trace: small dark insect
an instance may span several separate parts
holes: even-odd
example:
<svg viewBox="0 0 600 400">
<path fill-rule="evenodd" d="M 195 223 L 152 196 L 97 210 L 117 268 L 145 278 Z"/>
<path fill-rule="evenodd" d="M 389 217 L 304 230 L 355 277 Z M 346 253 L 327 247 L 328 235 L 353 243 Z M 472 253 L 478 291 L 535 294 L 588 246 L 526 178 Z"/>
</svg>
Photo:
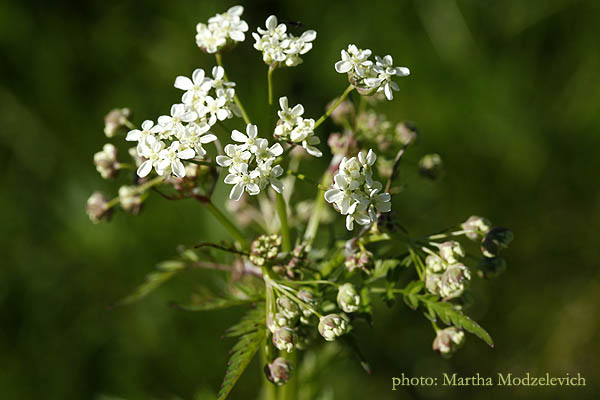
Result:
<svg viewBox="0 0 600 400">
<path fill-rule="evenodd" d="M 298 29 L 303 27 L 304 25 L 302 22 L 298 21 L 291 21 L 281 20 L 283 21 L 279 21 L 289 27 L 291 29 Z"/>
</svg>

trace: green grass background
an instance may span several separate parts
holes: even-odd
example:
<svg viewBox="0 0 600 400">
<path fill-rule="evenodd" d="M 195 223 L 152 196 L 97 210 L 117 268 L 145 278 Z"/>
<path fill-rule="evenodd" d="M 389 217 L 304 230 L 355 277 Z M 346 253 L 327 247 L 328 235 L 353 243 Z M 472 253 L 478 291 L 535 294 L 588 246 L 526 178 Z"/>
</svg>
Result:
<svg viewBox="0 0 600 400">
<path fill-rule="evenodd" d="M 514 230 L 515 241 L 506 255 L 510 268 L 500 279 L 475 284 L 475 305 L 469 313 L 490 331 L 497 344 L 493 351 L 473 336 L 451 361 L 439 359 L 430 349 L 433 334 L 426 319 L 400 305 L 389 310 L 379 303 L 374 328 L 358 328 L 359 339 L 375 371 L 367 377 L 348 355 L 340 354 L 319 380 L 335 399 L 483 398 L 590 398 L 598 391 L 600 310 L 599 260 L 600 194 L 598 183 L 600 132 L 600 3 L 593 1 L 487 1 L 482 0 L 340 1 L 245 2 L 245 18 L 253 31 L 271 13 L 318 31 L 317 41 L 301 66 L 276 72 L 276 95 L 289 94 L 306 106 L 307 114 L 318 116 L 327 102 L 346 88 L 345 78 L 332 69 L 341 48 L 352 42 L 381 54 L 392 54 L 396 63 L 410 67 L 413 75 L 399 81 L 401 88 L 394 101 L 381 106 L 393 121 L 414 120 L 423 134 L 420 144 L 407 158 L 407 166 L 425 152 L 440 152 L 448 170 L 441 183 L 414 182 L 393 204 L 407 226 L 425 231 L 439 229 L 478 213 Z M 97 188 L 116 193 L 115 184 L 101 179 L 92 165 L 92 155 L 107 141 L 102 132 L 104 113 L 116 106 L 130 106 L 139 121 L 166 113 L 180 93 L 172 87 L 174 77 L 199 67 L 210 68 L 214 61 L 194 45 L 195 24 L 236 3 L 213 1 L 8 1 L 0 2 L 0 265 L 0 397 L 4 399 L 90 399 L 108 396 L 130 399 L 203 399 L 219 387 L 231 342 L 220 340 L 221 333 L 240 316 L 241 310 L 202 314 L 178 312 L 166 306 L 169 300 L 185 299 L 189 287 L 206 279 L 205 273 L 191 273 L 174 281 L 139 304 L 107 312 L 106 305 L 129 292 L 157 262 L 174 255 L 176 245 L 228 237 L 207 212 L 193 202 L 169 203 L 153 197 L 139 218 L 120 213 L 110 224 L 92 225 L 84 212 L 86 198 Z M 496 372 L 582 374 L 588 382 L 583 388 L 407 388 L 392 393 L 391 376 L 439 376 L 442 371 L 495 376 Z M 251 116 L 263 116 L 266 102 L 265 67 L 249 39 L 224 61 Z M 255 364 L 231 395 L 233 399 L 251 399 L 261 383 Z"/>
</svg>

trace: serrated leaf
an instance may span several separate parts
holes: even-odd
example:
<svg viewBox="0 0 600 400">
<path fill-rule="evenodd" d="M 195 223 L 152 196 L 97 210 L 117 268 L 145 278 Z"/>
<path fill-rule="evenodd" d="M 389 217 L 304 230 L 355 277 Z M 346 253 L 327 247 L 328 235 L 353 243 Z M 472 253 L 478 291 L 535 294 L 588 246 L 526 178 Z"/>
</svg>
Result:
<svg viewBox="0 0 600 400">
<path fill-rule="evenodd" d="M 445 323 L 465 330 L 477 336 L 493 348 L 494 344 L 491 336 L 476 322 L 461 312 L 453 307 L 451 303 L 426 300 L 424 296 L 420 299 L 427 302 L 427 307 L 430 313 L 434 313 L 436 315 Z"/>
<path fill-rule="evenodd" d="M 223 383 L 218 394 L 218 400 L 225 400 L 247 367 L 265 339 L 266 335 L 265 306 L 263 302 L 254 309 L 250 311 L 235 325 L 226 331 L 225 337 L 239 337 L 239 339 L 232 349 L 231 354 Z"/>
<path fill-rule="evenodd" d="M 412 281 L 403 289 L 410 294 L 415 294 L 419 293 L 424 286 L 423 282 L 419 280 L 414 280 L 416 281 Z"/>
<path fill-rule="evenodd" d="M 144 283 L 137 287 L 133 293 L 122 299 L 116 302 L 113 306 L 118 306 L 130 304 L 140 300 L 174 276 L 177 273 L 185 268 L 185 264 L 180 261 L 169 260 L 158 264 L 158 271 L 151 272 L 147 275 Z"/>
<path fill-rule="evenodd" d="M 224 309 L 243 305 L 255 303 L 263 299 L 256 297 L 253 298 L 242 299 L 236 298 L 217 298 L 207 299 L 201 302 L 186 304 L 181 304 L 173 303 L 173 307 L 187 311 L 203 311 Z"/>
</svg>

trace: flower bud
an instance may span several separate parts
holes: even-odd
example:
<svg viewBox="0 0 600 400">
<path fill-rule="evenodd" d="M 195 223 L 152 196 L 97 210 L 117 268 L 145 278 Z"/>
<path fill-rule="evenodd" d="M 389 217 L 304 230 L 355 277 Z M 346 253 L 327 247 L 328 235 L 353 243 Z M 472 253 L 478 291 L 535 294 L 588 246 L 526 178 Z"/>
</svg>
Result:
<svg viewBox="0 0 600 400">
<path fill-rule="evenodd" d="M 435 180 L 439 178 L 443 175 L 443 163 L 441 158 L 439 154 L 430 154 L 423 156 L 419 162 L 419 171 L 422 176 L 430 179 Z"/>
<path fill-rule="evenodd" d="M 96 191 L 90 197 L 87 201 L 87 212 L 89 217 L 93 223 L 98 223 L 102 221 L 108 221 L 112 213 L 112 209 L 108 207 L 108 201 L 106 197 L 100 192 Z"/>
<path fill-rule="evenodd" d="M 261 235 L 252 242 L 250 252 L 250 259 L 256 266 L 263 266 L 268 261 L 274 260 L 279 252 L 279 247 L 281 244 L 281 236 L 275 234 L 269 235 L 265 235 Z"/>
<path fill-rule="evenodd" d="M 102 177 L 106 179 L 113 178 L 117 175 L 119 168 L 119 163 L 117 159 L 117 150 L 115 146 L 109 143 L 103 146 L 103 150 L 94 154 L 94 163 L 98 172 L 100 173 Z"/>
<path fill-rule="evenodd" d="M 337 302 L 340 308 L 345 312 L 350 313 L 355 312 L 359 309 L 360 301 L 361 300 L 353 285 L 349 283 L 345 283 L 339 287 L 337 298 Z"/>
<path fill-rule="evenodd" d="M 470 280 L 471 276 L 469 269 L 464 264 L 453 264 L 448 266 L 441 278 L 441 281 L 439 285 L 439 294 L 446 299 L 459 297 L 463 292 L 465 288 L 465 281 Z"/>
<path fill-rule="evenodd" d="M 361 250 L 356 252 L 352 254 L 346 258 L 345 263 L 346 268 L 351 272 L 358 269 L 370 274 L 374 267 L 374 262 L 372 253 L 366 250 Z"/>
<path fill-rule="evenodd" d="M 277 329 L 273 332 L 273 336 L 272 340 L 275 347 L 281 351 L 292 352 L 297 341 L 297 337 L 295 332 L 293 329 L 286 327 L 282 327 Z"/>
<path fill-rule="evenodd" d="M 481 245 L 481 250 L 484 256 L 491 258 L 497 257 L 502 249 L 506 248 L 513 239 L 513 232 L 505 228 L 499 227 L 495 227 L 488 232 L 484 238 Z"/>
<path fill-rule="evenodd" d="M 504 259 L 500 257 L 496 257 L 492 258 L 485 257 L 480 260 L 477 273 L 479 277 L 489 279 L 497 277 L 505 271 L 507 267 L 506 263 Z"/>
<path fill-rule="evenodd" d="M 347 316 L 344 314 L 330 314 L 320 318 L 318 328 L 319 332 L 323 338 L 327 341 L 334 341 L 338 337 L 348 332 L 349 328 L 349 322 Z"/>
<path fill-rule="evenodd" d="M 466 235 L 469 239 L 473 240 L 477 240 L 481 237 L 486 235 L 490 231 L 491 227 L 490 221 L 484 218 L 477 216 L 471 216 L 468 220 L 461 224 L 461 228 L 465 231 L 467 231 Z"/>
<path fill-rule="evenodd" d="M 124 126 L 131 114 L 130 108 L 118 108 L 112 110 L 106 115 L 104 119 L 105 123 L 104 132 L 106 136 L 110 138 L 114 136 L 120 128 Z"/>
<path fill-rule="evenodd" d="M 137 191 L 137 186 L 121 186 L 119 189 L 119 198 L 121 206 L 124 210 L 133 214 L 136 215 L 139 213 L 142 205 L 142 199 L 140 195 Z"/>
<path fill-rule="evenodd" d="M 453 354 L 461 347 L 465 340 L 465 336 L 463 331 L 454 327 L 447 328 L 438 330 L 432 346 L 434 351 L 435 351 L 443 357 L 448 358 Z"/>
<path fill-rule="evenodd" d="M 438 245 L 440 256 L 450 264 L 457 263 L 459 259 L 465 256 L 464 250 L 458 241 L 447 241 Z"/>
<path fill-rule="evenodd" d="M 425 286 L 430 293 L 434 294 L 440 296 L 441 276 L 440 274 L 432 273 L 427 273 L 425 277 Z"/>
<path fill-rule="evenodd" d="M 287 297 L 283 296 L 279 296 L 277 300 L 277 306 L 278 312 L 282 314 L 287 318 L 291 325 L 295 324 L 300 314 L 300 310 L 297 304 Z"/>
<path fill-rule="evenodd" d="M 418 130 L 415 124 L 411 122 L 401 122 L 396 125 L 395 130 L 396 138 L 403 146 L 410 143 L 414 143 L 418 138 Z"/>
<path fill-rule="evenodd" d="M 265 371 L 267 379 L 271 382 L 277 385 L 282 385 L 286 383 L 290 378 L 292 370 L 292 365 L 289 361 L 282 357 L 278 357 L 270 363 L 265 366 Z"/>
<path fill-rule="evenodd" d="M 425 260 L 426 268 L 428 272 L 438 273 L 443 272 L 446 268 L 447 265 L 442 258 L 436 255 L 431 254 L 427 256 Z"/>
</svg>

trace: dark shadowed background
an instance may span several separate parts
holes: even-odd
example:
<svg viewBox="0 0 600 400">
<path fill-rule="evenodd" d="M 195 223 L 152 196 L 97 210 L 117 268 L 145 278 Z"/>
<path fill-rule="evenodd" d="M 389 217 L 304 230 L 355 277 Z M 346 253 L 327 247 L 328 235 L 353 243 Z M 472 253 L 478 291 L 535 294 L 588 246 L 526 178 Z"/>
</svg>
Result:
<svg viewBox="0 0 600 400">
<path fill-rule="evenodd" d="M 393 201 L 406 226 L 435 231 L 477 213 L 513 230 L 516 238 L 506 255 L 510 267 L 498 280 L 474 283 L 475 304 L 470 313 L 493 335 L 497 347 L 492 350 L 470 334 L 464 348 L 450 360 L 442 360 L 430 350 L 434 334 L 425 318 L 399 304 L 390 310 L 378 303 L 374 328 L 358 328 L 358 338 L 374 369 L 367 377 L 353 359 L 341 353 L 317 382 L 327 388 L 323 399 L 482 398 L 590 398 L 598 391 L 600 310 L 599 256 L 600 198 L 598 175 L 600 164 L 600 3 L 595 1 L 453 1 L 312 1 L 246 2 L 244 17 L 253 32 L 270 13 L 318 31 L 318 39 L 301 66 L 276 72 L 276 95 L 291 93 L 305 105 L 309 115 L 320 115 L 325 104 L 345 88 L 346 80 L 332 69 L 341 48 L 352 42 L 380 54 L 392 54 L 396 63 L 410 67 L 413 75 L 402 80 L 395 100 L 382 106 L 392 121 L 415 120 L 423 139 L 406 160 L 413 163 L 425 152 L 440 152 L 448 171 L 441 183 L 419 182 Z M 231 343 L 219 338 L 243 311 L 185 313 L 166 307 L 170 300 L 185 299 L 191 281 L 201 283 L 204 275 L 198 271 L 179 277 L 138 304 L 107 312 L 106 306 L 131 291 L 159 261 L 174 256 L 176 245 L 227 237 L 200 205 L 191 202 L 171 203 L 153 197 L 139 218 L 119 213 L 110 224 L 92 225 L 85 213 L 85 200 L 95 188 L 115 194 L 116 184 L 102 180 L 92 165 L 92 155 L 107 141 L 102 132 L 105 112 L 118 105 L 132 108 L 136 122 L 166 113 L 181 94 L 172 86 L 176 75 L 188 75 L 196 67 L 210 68 L 215 61 L 195 47 L 195 24 L 237 3 L 213 1 L 38 1 L 1 1 L 0 6 L 0 168 L 3 181 L 0 196 L 1 255 L 0 278 L 0 397 L 4 399 L 176 399 L 207 399 L 220 385 Z M 392 393 L 391 376 L 440 376 L 442 371 L 493 376 L 498 372 L 564 375 L 582 373 L 588 386 L 577 388 L 406 388 Z M 250 115 L 261 115 L 266 99 L 265 66 L 249 38 L 224 60 Z M 260 384 L 256 363 L 244 376 L 230 398 L 252 399 Z"/>
</svg>

